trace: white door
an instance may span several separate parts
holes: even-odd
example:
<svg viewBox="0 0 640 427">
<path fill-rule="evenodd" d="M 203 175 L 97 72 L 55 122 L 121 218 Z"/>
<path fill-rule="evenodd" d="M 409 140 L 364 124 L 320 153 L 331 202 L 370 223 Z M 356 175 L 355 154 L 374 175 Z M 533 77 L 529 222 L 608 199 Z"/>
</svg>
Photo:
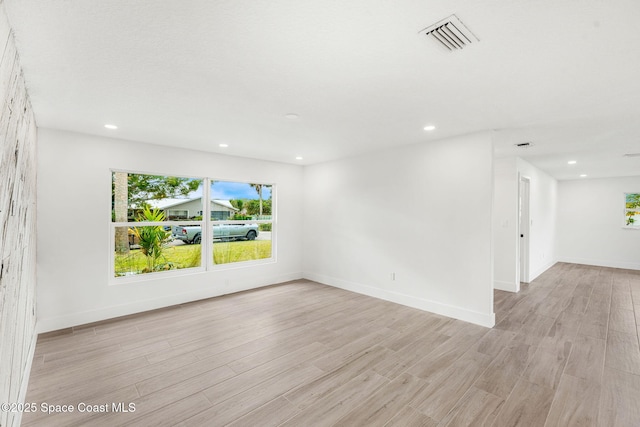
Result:
<svg viewBox="0 0 640 427">
<path fill-rule="evenodd" d="M 519 186 L 519 258 L 520 282 L 525 283 L 529 283 L 529 253 L 530 219 L 530 180 L 525 177 L 520 177 Z"/>
</svg>

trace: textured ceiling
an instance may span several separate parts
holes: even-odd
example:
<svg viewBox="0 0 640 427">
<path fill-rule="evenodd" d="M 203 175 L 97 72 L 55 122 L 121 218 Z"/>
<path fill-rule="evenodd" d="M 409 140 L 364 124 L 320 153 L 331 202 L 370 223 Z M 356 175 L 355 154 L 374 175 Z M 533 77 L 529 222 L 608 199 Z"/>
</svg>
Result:
<svg viewBox="0 0 640 427">
<path fill-rule="evenodd" d="M 640 175 L 640 158 L 623 158 L 625 152 L 640 152 L 640 35 L 636 22 L 640 15 L 640 3 L 636 0 L 529 1 L 417 0 L 286 1 L 194 0 L 188 2 L 111 0 L 4 0 L 13 27 L 38 126 L 291 163 L 311 164 L 379 149 L 490 129 L 496 130 L 496 157 L 519 155 L 560 179 L 572 179 L 585 172 L 590 177 Z M 481 41 L 452 54 L 417 32 L 454 12 Z M 533 141 L 532 148 L 516 150 L 514 143 Z M 104 129 L 105 122 L 119 125 L 117 132 Z M 427 123 L 437 125 L 436 131 L 424 132 Z M 298 113 L 299 119 L 286 119 L 286 113 Z M 571 158 L 579 163 L 571 168 L 566 164 Z"/>
</svg>

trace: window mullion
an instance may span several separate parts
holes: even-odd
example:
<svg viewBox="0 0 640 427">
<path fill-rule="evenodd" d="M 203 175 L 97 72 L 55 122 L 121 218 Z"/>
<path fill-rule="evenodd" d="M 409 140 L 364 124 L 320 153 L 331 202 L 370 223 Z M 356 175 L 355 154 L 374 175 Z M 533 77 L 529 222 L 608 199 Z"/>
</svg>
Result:
<svg viewBox="0 0 640 427">
<path fill-rule="evenodd" d="M 206 238 L 201 242 L 202 254 L 202 259 L 201 264 L 208 270 L 210 270 L 213 262 L 213 237 L 211 223 L 211 196 L 210 192 L 211 188 L 211 182 L 210 178 L 204 178 L 203 183 L 203 210 L 202 219 L 203 235 Z"/>
</svg>

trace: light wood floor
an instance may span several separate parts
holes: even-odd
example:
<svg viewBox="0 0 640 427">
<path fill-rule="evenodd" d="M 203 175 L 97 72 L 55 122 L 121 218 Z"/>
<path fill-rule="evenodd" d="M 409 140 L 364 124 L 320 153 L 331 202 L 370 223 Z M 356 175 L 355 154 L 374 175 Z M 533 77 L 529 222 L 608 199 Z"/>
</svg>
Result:
<svg viewBox="0 0 640 427">
<path fill-rule="evenodd" d="M 146 426 L 169 425 L 192 426 L 481 426 L 640 426 L 640 355 L 638 336 L 640 305 L 640 272 L 564 264 L 558 264 L 517 294 L 495 291 L 496 328 L 490 329 L 306 281 L 295 282 L 193 303 L 75 329 L 69 333 L 39 337 L 26 401 L 53 404 L 91 404 L 135 403 L 134 413 L 30 413 L 24 415 L 23 425 L 62 426 Z"/>
</svg>

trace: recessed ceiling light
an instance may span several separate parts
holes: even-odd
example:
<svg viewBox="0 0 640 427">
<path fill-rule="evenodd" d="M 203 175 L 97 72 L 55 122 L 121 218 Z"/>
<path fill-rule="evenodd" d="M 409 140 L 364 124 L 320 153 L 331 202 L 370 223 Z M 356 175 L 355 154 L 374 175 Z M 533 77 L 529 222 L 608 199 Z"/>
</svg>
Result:
<svg viewBox="0 0 640 427">
<path fill-rule="evenodd" d="M 577 163 L 577 161 L 573 160 L 572 160 L 568 161 L 569 166 L 570 165 L 573 165 Z"/>
<path fill-rule="evenodd" d="M 436 127 L 433 125 L 428 125 L 424 127 L 425 132 L 426 131 L 430 131 L 435 130 Z"/>
<path fill-rule="evenodd" d="M 581 174 L 580 177 L 583 178 L 588 176 L 585 174 Z"/>
<path fill-rule="evenodd" d="M 303 160 L 303 157 L 301 156 L 296 156 L 296 158 L 294 159 L 299 160 Z"/>
<path fill-rule="evenodd" d="M 118 129 L 118 126 L 111 124 L 105 124 L 104 127 L 108 129 L 113 130 Z"/>
<path fill-rule="evenodd" d="M 300 118 L 299 117 L 299 115 L 295 113 L 288 113 L 284 116 L 288 119 L 292 119 L 292 120 Z"/>
<path fill-rule="evenodd" d="M 219 147 L 223 148 L 227 148 L 229 145 L 225 143 L 221 143 L 220 145 L 219 143 Z"/>
</svg>

